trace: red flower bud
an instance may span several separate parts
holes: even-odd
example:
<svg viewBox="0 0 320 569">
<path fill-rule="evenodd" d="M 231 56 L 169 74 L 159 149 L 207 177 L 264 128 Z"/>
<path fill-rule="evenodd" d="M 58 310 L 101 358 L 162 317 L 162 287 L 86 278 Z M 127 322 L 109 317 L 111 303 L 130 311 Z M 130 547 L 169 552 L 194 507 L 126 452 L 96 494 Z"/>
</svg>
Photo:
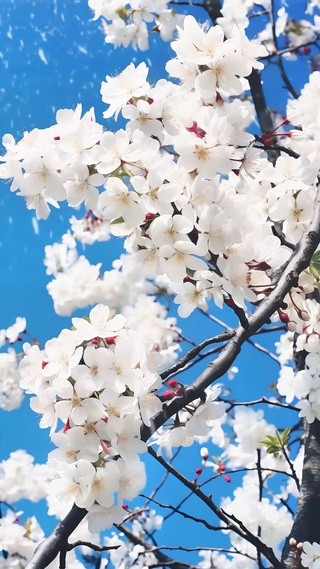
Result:
<svg viewBox="0 0 320 569">
<path fill-rule="evenodd" d="M 172 379 L 168 381 L 168 386 L 173 389 L 175 389 L 179 384 L 177 380 L 173 379 Z"/>
<path fill-rule="evenodd" d="M 65 433 L 71 428 L 70 421 L 70 420 L 69 417 L 63 429 L 63 433 Z"/>
<path fill-rule="evenodd" d="M 289 318 L 287 314 L 284 312 L 280 310 L 278 310 L 279 317 L 281 321 L 282 322 L 286 324 L 289 322 Z"/>
<path fill-rule="evenodd" d="M 162 397 L 164 401 L 168 401 L 172 399 L 175 395 L 172 390 L 168 390 L 163 393 Z"/>
</svg>

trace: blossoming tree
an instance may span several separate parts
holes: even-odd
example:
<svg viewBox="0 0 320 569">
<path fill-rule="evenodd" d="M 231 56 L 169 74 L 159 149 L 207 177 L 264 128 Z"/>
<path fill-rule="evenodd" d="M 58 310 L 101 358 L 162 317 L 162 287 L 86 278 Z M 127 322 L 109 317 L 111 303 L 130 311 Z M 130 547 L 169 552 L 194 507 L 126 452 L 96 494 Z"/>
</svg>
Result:
<svg viewBox="0 0 320 569">
<path fill-rule="evenodd" d="M 48 465 L 35 465 L 31 456 L 20 450 L 1 463 L 0 496 L 3 508 L 0 524 L 1 566 L 41 569 L 50 565 L 80 569 L 83 563 L 112 563 L 114 567 L 241 568 L 320 567 L 320 373 L 319 244 L 320 240 L 318 58 L 319 0 L 307 2 L 306 19 L 297 21 L 283 5 L 276 9 L 272 0 L 238 0 L 187 2 L 205 13 L 208 21 L 204 27 L 184 11 L 186 2 L 159 0 L 88 0 L 96 19 L 101 18 L 107 43 L 147 50 L 149 34 L 158 32 L 164 41 L 172 40 L 174 58 L 167 63 L 168 77 L 150 85 L 146 63 L 131 64 L 116 77 L 107 76 L 101 87 L 106 119 L 122 115 L 127 126 L 112 132 L 96 121 L 94 110 L 58 110 L 54 126 L 25 133 L 18 142 L 9 134 L 4 136 L 0 173 L 39 219 L 47 219 L 64 200 L 81 214 L 70 219 L 70 229 L 57 244 L 46 246 L 45 266 L 52 279 L 48 287 L 57 314 L 68 315 L 81 308 L 84 317 L 72 317 L 69 327 L 43 345 L 24 343 L 22 355 L 10 348 L 1 354 L 1 407 L 9 411 L 19 408 L 24 392 L 31 395 L 30 408 L 40 415 L 40 428 L 47 428 L 56 448 L 49 454 Z M 226 376 L 237 374 L 237 357 L 247 342 L 280 365 L 271 389 L 262 388 L 258 400 L 250 398 L 255 377 L 247 378 L 247 401 L 237 401 L 224 385 Z M 188 549 L 188 541 L 166 545 L 161 542 L 161 509 L 206 527 L 209 542 L 194 549 L 199 552 L 181 561 L 180 552 Z M 110 236 L 123 239 L 124 254 L 105 272 L 78 253 L 77 243 L 108 242 Z M 61 520 L 46 540 L 35 517 L 21 523 L 12 504 L 25 497 L 35 502 L 47 495 L 49 512 Z M 264 66 L 276 63 L 278 88 L 285 87 L 287 96 L 285 117 L 267 107 L 264 89 Z M 166 473 L 158 487 L 140 503 L 132 502 L 142 492 L 148 478 L 144 452 Z M 188 456 L 189 448 L 198 444 L 199 459 L 193 481 L 176 464 L 177 454 Z M 291 77 L 295 58 L 309 56 L 310 74 L 302 89 Z M 27 325 L 19 317 L 11 327 L 0 332 L 0 342 L 5 348 L 21 337 Z M 217 497 L 215 488 L 221 478 L 229 482 L 236 472 L 238 483 L 229 496 Z M 206 337 L 191 323 L 203 320 L 222 327 L 222 332 Z M 273 353 L 263 342 L 269 332 L 282 332 Z M 182 488 L 176 505 L 169 487 L 174 478 Z M 157 499 L 158 490 L 167 489 L 167 505 Z M 197 500 L 196 510 L 186 511 L 189 497 Z M 263 28 L 254 38 L 257 20 Z M 179 320 L 169 309 L 176 304 Z M 182 326 L 189 323 L 189 341 Z M 271 410 L 275 426 L 266 418 Z"/>
</svg>

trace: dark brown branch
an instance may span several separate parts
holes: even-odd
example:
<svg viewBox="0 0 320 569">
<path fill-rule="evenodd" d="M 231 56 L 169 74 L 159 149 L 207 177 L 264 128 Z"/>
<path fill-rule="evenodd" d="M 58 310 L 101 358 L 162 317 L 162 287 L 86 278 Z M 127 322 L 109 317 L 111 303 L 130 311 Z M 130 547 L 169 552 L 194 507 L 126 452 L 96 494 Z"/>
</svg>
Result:
<svg viewBox="0 0 320 569">
<path fill-rule="evenodd" d="M 202 342 L 195 347 L 190 350 L 176 363 L 161 374 L 161 378 L 164 380 L 178 371 L 183 369 L 187 363 L 194 359 L 204 348 L 212 344 L 225 342 L 234 336 L 235 332 L 236 331 L 232 330 L 231 331 L 220 334 L 212 338 L 210 338 Z"/>
<path fill-rule="evenodd" d="M 220 0 L 204 0 L 203 5 L 203 6 L 207 12 L 213 23 L 216 23 L 216 21 L 218 17 L 222 17 L 221 8 L 221 4 Z"/>
<path fill-rule="evenodd" d="M 265 150 L 269 149 L 283 152 L 294 158 L 298 158 L 301 156 L 296 152 L 292 150 L 293 149 L 281 145 L 277 143 L 274 145 L 270 145 L 266 146 L 264 143 L 263 139 L 257 136 L 255 137 L 258 143 L 259 142 L 264 146 L 258 146 L 254 143 L 253 147 L 261 150 Z"/>
<path fill-rule="evenodd" d="M 223 348 L 225 347 L 226 343 L 225 343 L 220 346 L 216 348 L 212 348 L 203 353 L 198 355 L 195 359 L 190 361 L 184 365 L 184 367 L 179 369 L 179 370 L 173 372 L 165 379 L 170 379 L 186 371 L 186 370 L 190 370 L 194 366 L 210 356 L 214 355 L 222 351 Z"/>
<path fill-rule="evenodd" d="M 45 569 L 57 556 L 62 551 L 66 552 L 68 548 L 68 539 L 71 534 L 76 528 L 88 512 L 84 509 L 79 508 L 74 505 L 72 509 L 69 513 L 56 527 L 50 536 L 38 545 L 32 559 L 28 565 L 28 569 Z"/>
<path fill-rule="evenodd" d="M 87 547 L 97 552 L 102 552 L 111 550 L 115 550 L 120 548 L 120 545 L 110 546 L 101 546 L 85 541 L 79 540 L 71 544 L 68 544 L 67 549 L 69 551 L 76 548 L 76 547 L 83 546 Z"/>
<path fill-rule="evenodd" d="M 248 78 L 249 83 L 252 97 L 260 127 L 262 133 L 268 133 L 272 131 L 274 127 L 273 122 L 271 115 L 270 110 L 266 102 L 261 80 L 261 76 L 259 71 L 254 68 Z"/>
</svg>

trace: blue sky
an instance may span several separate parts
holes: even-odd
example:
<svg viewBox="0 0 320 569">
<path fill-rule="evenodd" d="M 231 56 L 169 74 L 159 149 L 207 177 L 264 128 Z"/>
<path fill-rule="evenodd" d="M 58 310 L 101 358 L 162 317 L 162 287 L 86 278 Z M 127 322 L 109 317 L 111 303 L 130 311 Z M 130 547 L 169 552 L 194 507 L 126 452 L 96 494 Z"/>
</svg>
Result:
<svg viewBox="0 0 320 569">
<path fill-rule="evenodd" d="M 0 98 L 1 110 L 0 135 L 10 132 L 19 139 L 24 130 L 47 127 L 54 122 L 56 110 L 60 108 L 74 108 L 80 101 L 85 111 L 95 106 L 97 120 L 103 124 L 102 113 L 104 109 L 100 96 L 100 85 L 106 74 L 114 75 L 131 62 L 145 61 L 151 65 L 149 77 L 152 82 L 164 75 L 164 62 L 172 56 L 169 44 L 162 43 L 153 35 L 151 39 L 152 51 L 143 53 L 122 49 L 115 50 L 106 44 L 98 23 L 91 21 L 91 13 L 85 0 L 2 0 L 0 4 Z M 43 250 L 46 245 L 58 240 L 68 226 L 67 221 L 73 211 L 65 207 L 53 212 L 47 221 L 36 222 L 33 212 L 27 211 L 22 199 L 10 193 L 8 186 L 1 184 L 0 210 L 0 264 L 1 268 L 0 329 L 12 324 L 17 316 L 26 316 L 29 335 L 43 343 L 49 338 L 56 336 L 62 328 L 70 326 L 70 319 L 56 316 L 53 310 L 52 302 L 45 289 L 48 280 L 43 263 Z M 23 448 L 35 456 L 38 462 L 44 462 L 48 451 L 48 432 L 38 429 L 38 418 L 29 412 L 27 399 L 21 412 L 11 413 L 0 412 L 0 460 L 7 458 L 10 451 Z M 255 351 L 249 347 L 240 357 L 240 365 L 244 379 L 252 377 L 251 396 L 256 398 L 260 393 L 261 382 L 265 384 L 274 379 L 277 367 L 269 367 L 269 360 L 257 360 Z M 92 262 L 98 262 L 103 251 L 105 269 L 109 267 L 114 254 L 112 248 L 100 244 L 96 249 L 85 249 Z M 187 475 L 192 479 L 198 448 L 193 453 L 194 462 L 185 454 L 181 459 Z M 209 328 L 208 320 L 195 321 L 201 327 L 202 339 L 222 330 Z M 234 397 L 245 398 L 245 384 L 233 382 Z M 270 97 L 273 105 L 282 95 L 274 90 Z M 161 474 L 153 472 L 150 486 Z M 171 487 L 172 495 L 179 492 L 174 483 Z M 268 345 L 272 346 L 275 337 L 268 337 Z M 198 541 L 197 535 L 193 534 L 191 540 Z M 43 525 L 48 528 L 52 525 L 51 521 Z M 205 546 L 205 535 L 201 527 L 203 540 Z M 28 513 L 35 511 L 33 506 Z"/>
</svg>

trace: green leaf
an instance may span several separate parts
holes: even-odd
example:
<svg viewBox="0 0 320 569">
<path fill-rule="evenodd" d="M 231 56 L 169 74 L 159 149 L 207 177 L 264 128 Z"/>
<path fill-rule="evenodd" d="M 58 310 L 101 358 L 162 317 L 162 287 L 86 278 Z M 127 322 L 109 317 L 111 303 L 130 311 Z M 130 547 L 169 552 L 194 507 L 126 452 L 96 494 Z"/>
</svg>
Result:
<svg viewBox="0 0 320 569">
<path fill-rule="evenodd" d="M 290 433 L 290 429 L 286 428 L 281 434 L 277 431 L 276 431 L 275 435 L 267 435 L 265 439 L 259 442 L 260 444 L 266 447 L 267 453 L 272 454 L 277 454 L 283 451 L 289 439 Z"/>
<path fill-rule="evenodd" d="M 123 217 L 119 217 L 119 218 L 112 220 L 110 224 L 112 225 L 124 223 L 124 221 Z"/>
<path fill-rule="evenodd" d="M 290 428 L 285 428 L 281 435 L 281 441 L 283 446 L 287 445 L 288 441 L 290 436 L 291 430 Z"/>
<path fill-rule="evenodd" d="M 315 278 L 318 279 L 320 278 L 320 251 L 316 251 L 313 255 L 310 264 L 310 271 Z"/>
</svg>

